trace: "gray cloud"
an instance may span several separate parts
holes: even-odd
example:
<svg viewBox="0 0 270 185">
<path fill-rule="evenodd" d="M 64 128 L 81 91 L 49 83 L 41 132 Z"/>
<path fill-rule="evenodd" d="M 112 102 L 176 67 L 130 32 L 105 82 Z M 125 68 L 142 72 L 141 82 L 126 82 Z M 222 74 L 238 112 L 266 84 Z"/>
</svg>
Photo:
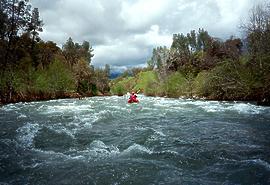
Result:
<svg viewBox="0 0 270 185">
<path fill-rule="evenodd" d="M 150 56 L 153 47 L 163 45 L 170 46 L 173 33 L 186 33 L 193 29 L 204 28 L 214 37 L 227 38 L 232 35 L 239 35 L 239 28 L 240 20 L 245 21 L 248 15 L 248 11 L 254 4 L 254 0 L 152 0 L 115 0 L 113 1 L 103 0 L 32 0 L 33 7 L 38 7 L 44 23 L 44 31 L 40 36 L 45 40 L 52 40 L 61 46 L 71 36 L 76 42 L 89 41 L 93 46 L 95 55 L 92 62 L 96 66 L 101 66 L 108 64 L 123 69 L 129 66 L 143 65 Z"/>
</svg>

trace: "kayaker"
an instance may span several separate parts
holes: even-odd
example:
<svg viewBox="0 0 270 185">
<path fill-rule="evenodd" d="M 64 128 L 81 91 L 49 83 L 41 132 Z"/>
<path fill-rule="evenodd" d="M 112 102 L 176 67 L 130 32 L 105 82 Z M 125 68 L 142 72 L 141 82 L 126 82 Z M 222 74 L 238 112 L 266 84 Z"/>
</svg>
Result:
<svg viewBox="0 0 270 185">
<path fill-rule="evenodd" d="M 135 92 L 132 92 L 129 98 L 128 103 L 136 103 L 140 101 L 137 99 L 137 94 L 136 96 Z"/>
</svg>

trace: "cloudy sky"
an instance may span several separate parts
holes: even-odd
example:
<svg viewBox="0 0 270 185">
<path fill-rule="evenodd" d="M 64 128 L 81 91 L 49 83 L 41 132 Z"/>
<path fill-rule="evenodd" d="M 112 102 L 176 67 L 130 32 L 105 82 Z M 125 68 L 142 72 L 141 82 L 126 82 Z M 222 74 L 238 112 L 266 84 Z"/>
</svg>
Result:
<svg viewBox="0 0 270 185">
<path fill-rule="evenodd" d="M 122 69 L 133 66 L 143 66 L 151 55 L 152 49 L 155 47 L 164 45 L 170 47 L 173 33 L 186 33 L 193 29 L 204 28 L 213 36 L 225 39 L 232 35 L 236 36 L 240 36 L 239 25 L 247 19 L 249 9 L 261 0 L 31 0 L 33 7 L 39 8 L 40 14 L 44 24 L 44 30 L 41 34 L 42 39 L 55 41 L 61 47 L 70 36 L 76 42 L 89 41 L 93 47 L 95 55 L 91 63 L 97 66 L 102 66 L 108 63 L 116 69 Z"/>
</svg>

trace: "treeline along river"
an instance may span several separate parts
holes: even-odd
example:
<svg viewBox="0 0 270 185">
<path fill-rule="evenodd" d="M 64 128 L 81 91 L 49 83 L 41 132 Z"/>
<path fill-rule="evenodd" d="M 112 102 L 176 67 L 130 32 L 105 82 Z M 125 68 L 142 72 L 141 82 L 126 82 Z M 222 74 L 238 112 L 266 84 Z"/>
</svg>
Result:
<svg viewBox="0 0 270 185">
<path fill-rule="evenodd" d="M 54 184 L 190 184 L 270 184 L 270 108 L 257 106 L 251 103 L 241 102 L 226 102 L 145 97 L 139 95 L 140 104 L 127 104 L 127 96 L 119 97 L 93 97 L 80 100 L 76 99 L 64 99 L 39 102 L 8 104 L 0 107 L 0 184 L 33 184 L 37 185 Z"/>
</svg>

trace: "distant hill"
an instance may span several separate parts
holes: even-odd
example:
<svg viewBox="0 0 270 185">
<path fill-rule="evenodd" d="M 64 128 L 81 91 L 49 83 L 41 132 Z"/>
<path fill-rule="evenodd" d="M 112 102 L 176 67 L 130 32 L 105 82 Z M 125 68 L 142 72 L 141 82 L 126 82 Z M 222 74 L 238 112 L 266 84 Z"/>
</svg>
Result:
<svg viewBox="0 0 270 185">
<path fill-rule="evenodd" d="M 110 73 L 110 77 L 108 78 L 113 79 L 114 79 L 118 77 L 123 73 L 118 71 L 114 71 Z"/>
</svg>

